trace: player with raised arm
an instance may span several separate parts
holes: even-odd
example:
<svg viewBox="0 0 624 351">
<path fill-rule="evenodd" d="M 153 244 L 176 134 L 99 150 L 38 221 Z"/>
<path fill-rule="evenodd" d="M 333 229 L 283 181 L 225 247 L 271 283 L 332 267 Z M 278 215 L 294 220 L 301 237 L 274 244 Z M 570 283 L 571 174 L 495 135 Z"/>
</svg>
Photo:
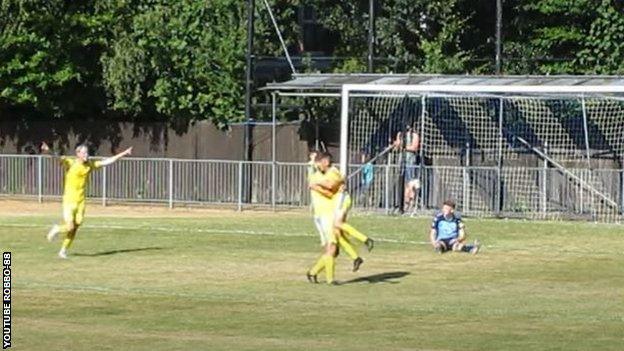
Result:
<svg viewBox="0 0 624 351">
<path fill-rule="evenodd" d="M 335 230 L 341 231 L 351 237 L 365 244 L 370 252 L 374 246 L 374 241 L 347 223 L 347 216 L 352 204 L 351 197 L 346 188 L 346 180 L 344 176 L 332 162 L 332 156 L 328 153 L 320 154 L 319 161 L 319 168 L 325 172 L 328 176 L 319 185 L 333 193 L 334 209 L 334 224 Z"/>
<path fill-rule="evenodd" d="M 327 246 L 330 242 L 333 235 L 334 211 L 332 199 L 333 193 L 316 185 L 317 182 L 321 182 L 326 173 L 320 171 L 317 165 L 317 151 L 312 151 L 309 156 L 308 169 L 308 182 L 311 194 L 312 207 L 314 218 L 314 222 L 320 237 L 321 244 L 327 251 Z M 353 271 L 357 271 L 363 262 L 354 248 L 346 237 L 339 235 L 336 239 L 338 247 L 334 256 L 338 256 L 338 248 L 343 250 L 353 261 Z M 319 269 L 313 270 L 316 274 L 307 274 L 308 278 L 311 282 L 317 282 L 316 276 L 325 265 L 326 259 L 322 256 L 318 262 Z"/>
<path fill-rule="evenodd" d="M 321 193 L 310 188 L 311 208 L 313 215 L 313 220 L 321 241 L 321 245 L 324 246 L 327 244 L 323 220 L 321 213 L 322 204 L 325 199 Z M 318 180 L 323 175 L 318 170 L 316 166 L 316 158 L 318 151 L 314 150 L 309 153 L 309 160 L 307 164 L 307 175 L 308 185 Z"/>
<path fill-rule="evenodd" d="M 50 242 L 56 239 L 60 234 L 64 234 L 65 238 L 58 254 L 59 257 L 65 259 L 68 257 L 68 250 L 71 246 L 76 235 L 77 230 L 84 220 L 86 193 L 89 175 L 94 170 L 112 164 L 122 157 L 131 154 L 132 147 L 129 148 L 118 154 L 100 161 L 90 160 L 87 145 L 80 145 L 75 148 L 76 157 L 59 156 L 59 160 L 65 171 L 63 197 L 62 203 L 63 221 L 61 225 L 54 225 L 47 235 L 47 238 Z M 44 142 L 41 146 L 42 153 L 49 153 L 51 148 Z"/>
<path fill-rule="evenodd" d="M 346 222 L 348 212 L 351 206 L 351 199 L 349 195 L 346 191 L 345 178 L 333 164 L 331 154 L 324 152 L 317 155 L 317 166 L 320 172 L 324 174 L 323 178 L 310 184 L 310 189 L 318 189 L 317 191 L 325 193 L 329 192 L 331 195 L 331 201 L 329 209 L 332 213 L 331 214 L 333 225 L 331 237 L 337 241 L 341 238 L 344 238 L 345 234 L 360 241 L 366 245 L 369 251 L 373 248 L 375 242 Z M 354 261 L 353 271 L 357 271 L 363 262 L 362 257 L 357 257 Z M 310 273 L 314 275 L 316 271 L 314 268 Z"/>
<path fill-rule="evenodd" d="M 332 223 L 333 223 L 333 211 L 332 192 L 319 185 L 327 174 L 318 167 L 318 154 L 312 166 L 313 168 L 309 174 L 308 185 L 311 192 L 315 223 L 321 237 L 321 242 L 324 248 L 324 252 L 311 269 L 307 272 L 306 276 L 311 283 L 317 283 L 317 276 L 321 271 L 325 270 L 326 280 L 327 284 L 334 284 L 335 259 L 337 255 L 337 249 L 338 237 L 334 235 Z"/>
</svg>

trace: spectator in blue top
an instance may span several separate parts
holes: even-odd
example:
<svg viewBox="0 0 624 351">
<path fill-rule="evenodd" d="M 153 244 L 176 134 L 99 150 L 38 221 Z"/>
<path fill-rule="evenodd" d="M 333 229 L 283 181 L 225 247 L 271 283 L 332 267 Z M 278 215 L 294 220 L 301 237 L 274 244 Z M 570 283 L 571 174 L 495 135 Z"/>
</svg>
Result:
<svg viewBox="0 0 624 351">
<path fill-rule="evenodd" d="M 460 251 L 474 254 L 478 253 L 480 246 L 479 240 L 475 240 L 474 244 L 470 245 L 465 244 L 466 238 L 464 225 L 459 214 L 455 212 L 455 203 L 451 200 L 446 200 L 443 204 L 441 211 L 435 215 L 432 224 L 430 235 L 430 241 L 436 252 L 442 253 L 448 251 Z"/>
<path fill-rule="evenodd" d="M 361 161 L 363 165 L 362 170 L 362 175 L 361 182 L 362 192 L 367 192 L 373 182 L 374 173 L 374 169 L 373 165 L 370 161 L 370 157 L 369 157 L 363 152 L 361 156 Z"/>
</svg>

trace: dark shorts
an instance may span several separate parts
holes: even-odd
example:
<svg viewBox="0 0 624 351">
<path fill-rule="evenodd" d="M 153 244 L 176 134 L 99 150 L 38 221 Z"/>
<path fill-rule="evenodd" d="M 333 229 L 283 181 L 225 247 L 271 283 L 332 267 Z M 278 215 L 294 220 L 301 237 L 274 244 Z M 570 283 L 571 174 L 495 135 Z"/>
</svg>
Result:
<svg viewBox="0 0 624 351">
<path fill-rule="evenodd" d="M 418 166 L 417 166 L 411 165 L 413 166 L 406 166 L 405 169 L 405 174 L 404 178 L 406 182 L 406 183 L 413 179 L 417 178 L 417 174 Z"/>
<path fill-rule="evenodd" d="M 440 243 L 440 242 L 445 244 L 446 248 L 447 251 L 452 250 L 454 244 L 459 242 L 457 238 L 452 238 L 450 239 L 442 239 L 435 241 Z"/>
<path fill-rule="evenodd" d="M 409 181 L 414 179 L 419 178 L 420 169 L 420 165 L 419 156 L 417 155 L 411 160 L 407 160 L 405 164 L 404 178 L 406 182 L 410 182 Z"/>
</svg>

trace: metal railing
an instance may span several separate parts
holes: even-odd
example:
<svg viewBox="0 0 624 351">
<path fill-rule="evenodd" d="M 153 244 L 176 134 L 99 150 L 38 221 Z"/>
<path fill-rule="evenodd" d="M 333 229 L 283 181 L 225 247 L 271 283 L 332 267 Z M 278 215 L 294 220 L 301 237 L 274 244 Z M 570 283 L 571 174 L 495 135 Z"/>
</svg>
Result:
<svg viewBox="0 0 624 351">
<path fill-rule="evenodd" d="M 240 210 L 248 206 L 277 207 L 308 207 L 311 200 L 307 184 L 307 165 L 303 163 L 256 162 L 212 160 L 152 159 L 125 158 L 112 165 L 92 172 L 86 195 L 91 199 L 99 199 L 105 207 L 109 201 L 125 202 L 161 203 L 173 207 L 177 204 L 212 204 L 233 206 Z M 600 190 L 619 205 L 614 208 L 554 168 L 542 167 L 508 167 L 421 166 L 418 170 L 422 183 L 414 213 L 430 213 L 448 198 L 455 200 L 462 213 L 475 216 L 512 216 L 524 218 L 581 218 L 617 222 L 621 221 L 624 204 L 624 171 L 615 169 L 577 169 L 571 170 L 577 176 Z M 57 160 L 48 156 L 30 155 L 0 155 L 0 195 L 37 198 L 40 202 L 48 198 L 61 198 L 63 183 L 63 171 Z M 391 213 L 398 211 L 403 194 L 399 186 L 399 167 L 395 165 L 374 165 L 372 181 L 364 183 L 361 173 L 349 180 L 348 186 L 352 195 L 355 209 Z M 350 173 L 359 167 L 353 164 Z"/>
</svg>

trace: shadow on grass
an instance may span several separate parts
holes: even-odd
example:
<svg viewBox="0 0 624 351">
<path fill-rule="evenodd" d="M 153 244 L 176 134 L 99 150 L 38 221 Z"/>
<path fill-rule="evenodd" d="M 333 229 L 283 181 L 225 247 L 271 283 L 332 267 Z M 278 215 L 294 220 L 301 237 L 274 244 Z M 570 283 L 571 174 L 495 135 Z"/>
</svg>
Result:
<svg viewBox="0 0 624 351">
<path fill-rule="evenodd" d="M 410 272 L 400 271 L 396 272 L 389 272 L 372 275 L 361 277 L 346 281 L 341 282 L 340 285 L 366 282 L 369 283 L 385 283 L 396 284 L 400 282 L 394 279 L 399 279 L 404 277 L 410 274 Z"/>
<path fill-rule="evenodd" d="M 84 254 L 86 253 L 77 253 L 72 256 L 89 257 L 94 257 L 112 255 L 123 253 L 127 253 L 145 251 L 150 251 L 163 250 L 166 248 L 158 247 L 146 247 L 142 248 L 124 249 L 106 251 Z"/>
</svg>

